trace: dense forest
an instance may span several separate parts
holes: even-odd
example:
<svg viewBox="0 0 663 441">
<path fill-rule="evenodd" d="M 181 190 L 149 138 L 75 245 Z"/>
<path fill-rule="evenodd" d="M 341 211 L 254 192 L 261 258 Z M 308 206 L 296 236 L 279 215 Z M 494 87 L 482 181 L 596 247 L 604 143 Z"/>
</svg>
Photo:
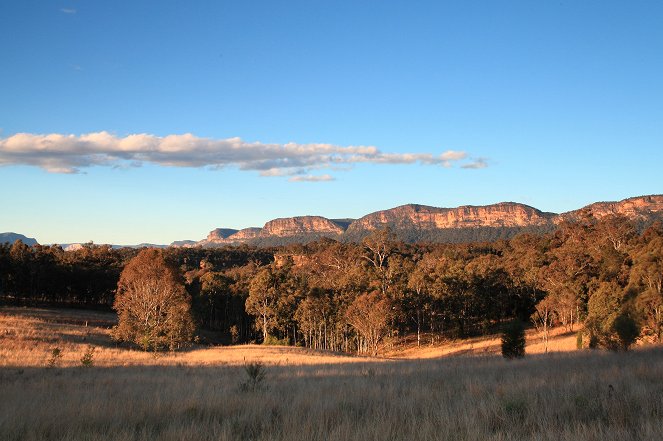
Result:
<svg viewBox="0 0 663 441">
<path fill-rule="evenodd" d="M 552 325 L 566 326 L 570 332 L 584 325 L 584 345 L 616 346 L 616 329 L 630 327 L 646 340 L 660 342 L 663 323 L 663 225 L 657 222 L 644 228 L 618 216 L 597 220 L 588 216 L 579 221 L 561 223 L 555 231 L 543 234 L 524 233 L 507 240 L 465 244 L 405 244 L 390 230 L 378 230 L 358 243 L 342 243 L 326 238 L 303 245 L 263 248 L 246 246 L 218 248 L 170 248 L 164 251 L 166 259 L 177 266 L 191 299 L 194 316 L 202 339 L 236 343 L 252 341 L 302 345 L 323 350 L 375 353 L 384 340 L 415 334 L 420 345 L 441 338 L 455 338 L 497 332 L 503 324 L 515 320 L 526 321 L 545 332 Z M 11 245 L 0 245 L 0 301 L 5 304 L 65 305 L 86 308 L 111 308 L 122 269 L 139 251 L 89 244 L 76 251 L 64 252 L 59 246 L 28 246 L 19 241 Z"/>
</svg>

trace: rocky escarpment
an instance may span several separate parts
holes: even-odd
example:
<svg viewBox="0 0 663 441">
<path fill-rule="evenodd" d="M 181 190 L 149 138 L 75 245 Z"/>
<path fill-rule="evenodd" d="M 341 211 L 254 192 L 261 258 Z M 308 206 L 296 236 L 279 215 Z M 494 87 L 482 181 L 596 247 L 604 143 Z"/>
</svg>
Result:
<svg viewBox="0 0 663 441">
<path fill-rule="evenodd" d="M 170 244 L 170 246 L 175 247 L 184 247 L 186 248 L 194 246 L 198 243 L 198 241 L 190 240 L 181 240 L 179 241 L 175 241 Z"/>
<path fill-rule="evenodd" d="M 336 222 L 320 216 L 300 216 L 296 217 L 275 219 L 268 222 L 261 228 L 254 227 L 237 230 L 220 228 L 210 232 L 206 239 L 195 244 L 201 246 L 218 246 L 232 244 L 261 242 L 267 244 L 275 244 L 282 243 L 277 239 L 284 238 L 290 238 L 289 242 L 297 242 L 306 237 L 313 239 L 324 237 L 339 237 L 345 230 L 343 222 Z M 234 230 L 234 234 L 225 234 Z"/>
<path fill-rule="evenodd" d="M 262 229 L 258 227 L 250 227 L 248 228 L 242 229 L 227 238 L 227 242 L 247 241 L 246 240 L 254 239 L 261 236 L 262 232 Z"/>
<path fill-rule="evenodd" d="M 205 240 L 195 243 L 199 246 L 210 246 L 229 245 L 249 242 L 262 241 L 268 243 L 275 238 L 298 238 L 309 236 L 314 239 L 320 237 L 337 237 L 344 233 L 343 223 L 345 219 L 338 223 L 320 216 L 297 216 L 276 219 L 269 221 L 261 228 L 254 227 L 235 230 L 228 228 L 218 228 L 210 232 Z"/>
<path fill-rule="evenodd" d="M 262 236 L 277 236 L 281 237 L 305 235 L 311 234 L 328 235 L 341 235 L 346 230 L 338 224 L 326 218 L 319 216 L 300 216 L 296 217 L 275 219 L 266 223 L 262 230 Z"/>
<path fill-rule="evenodd" d="M 649 195 L 629 198 L 619 201 L 593 203 L 580 209 L 561 214 L 556 221 L 567 220 L 574 220 L 589 215 L 598 219 L 608 216 L 614 215 L 623 216 L 636 220 L 645 220 L 650 218 L 654 215 L 663 214 L 663 195 Z"/>
<path fill-rule="evenodd" d="M 236 244 L 249 242 L 261 236 L 262 232 L 262 229 L 257 227 L 252 227 L 239 230 L 224 228 L 218 228 L 209 233 L 206 239 L 203 240 L 196 243 L 195 246 L 212 246 L 210 247 L 232 244 Z"/>
<path fill-rule="evenodd" d="M 411 204 L 372 213 L 356 220 L 348 219 L 329 219 L 318 216 L 303 216 L 275 219 L 266 223 L 263 228 L 247 228 L 239 231 L 225 228 L 213 230 L 204 241 L 196 242 L 196 246 L 215 246 L 244 243 L 263 245 L 279 245 L 304 242 L 324 237 L 330 237 L 341 240 L 352 241 L 360 240 L 374 230 L 386 227 L 392 228 L 403 241 L 458 242 L 485 241 L 508 238 L 523 231 L 544 232 L 553 230 L 560 221 L 578 219 L 589 214 L 597 218 L 613 215 L 622 215 L 635 220 L 650 221 L 663 217 L 663 194 L 630 198 L 617 202 L 599 202 L 580 209 L 561 214 L 548 213 L 520 203 L 506 202 L 483 206 L 462 206 L 454 208 L 443 208 Z"/>
<path fill-rule="evenodd" d="M 221 245 L 229 243 L 228 238 L 240 232 L 236 229 L 226 228 L 217 228 L 212 230 L 204 240 L 196 242 L 192 244 L 188 243 L 181 245 L 185 247 L 198 246 L 210 246 Z"/>
<path fill-rule="evenodd" d="M 387 210 L 372 213 L 357 220 L 349 226 L 348 232 L 374 230 L 388 226 L 397 229 L 409 229 L 413 228 L 423 230 L 468 228 L 485 227 L 511 227 L 542 226 L 550 224 L 555 214 L 542 212 L 526 205 L 515 203 L 508 202 L 485 206 L 463 206 L 455 208 L 441 208 L 419 205 L 406 205 Z"/>
<path fill-rule="evenodd" d="M 232 235 L 236 234 L 239 230 L 227 228 L 218 228 L 211 231 L 207 236 L 206 240 L 212 242 L 222 240 L 227 238 Z"/>
</svg>

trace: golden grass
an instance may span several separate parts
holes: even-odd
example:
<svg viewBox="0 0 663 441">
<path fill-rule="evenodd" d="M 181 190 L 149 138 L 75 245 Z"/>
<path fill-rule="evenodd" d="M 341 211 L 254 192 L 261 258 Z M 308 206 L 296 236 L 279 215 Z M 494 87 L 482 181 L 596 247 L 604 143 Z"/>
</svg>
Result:
<svg viewBox="0 0 663 441">
<path fill-rule="evenodd" d="M 115 343 L 110 336 L 110 330 L 115 320 L 115 314 L 72 310 L 53 310 L 33 308 L 0 308 L 0 367 L 43 367 L 47 365 L 53 348 L 60 348 L 62 355 L 58 367 L 79 367 L 81 357 L 90 346 L 94 347 L 94 364 L 99 367 L 184 365 L 192 366 L 229 365 L 243 365 L 250 362 L 258 362 L 268 364 L 327 364 L 374 361 L 368 358 L 313 351 L 304 348 L 254 345 L 222 346 L 212 347 L 197 345 L 184 351 L 155 354 L 129 348 Z"/>
<path fill-rule="evenodd" d="M 576 440 L 580 441 L 663 440 L 663 351 L 659 348 L 642 349 L 625 354 L 587 351 L 528 356 L 525 360 L 507 361 L 498 356 L 369 361 L 365 359 L 311 353 L 297 348 L 246 347 L 199 349 L 177 355 L 154 358 L 150 355 L 114 347 L 105 329 L 50 321 L 60 319 L 41 316 L 39 310 L 21 311 L 3 309 L 1 318 L 0 440 L 339 440 Z M 240 386 L 247 380 L 243 358 L 262 357 L 267 375 L 261 387 L 249 392 Z M 59 344 L 65 354 L 60 368 L 45 368 L 48 347 Z M 97 345 L 94 368 L 80 368 L 80 356 L 89 343 Z"/>
<path fill-rule="evenodd" d="M 423 344 L 418 348 L 413 341 L 405 339 L 384 349 L 380 358 L 375 359 L 309 350 L 304 348 L 254 345 L 222 346 L 212 347 L 197 345 L 185 351 L 155 355 L 116 344 L 110 337 L 110 329 L 117 319 L 112 313 L 59 309 L 19 308 L 5 307 L 0 309 L 0 366 L 45 366 L 54 347 L 62 350 L 62 358 L 58 365 L 65 367 L 78 366 L 82 356 L 90 346 L 95 347 L 94 357 L 95 365 L 102 367 L 141 365 L 166 365 L 181 364 L 194 366 L 209 365 L 240 365 L 249 362 L 259 362 L 267 364 L 325 364 L 384 361 L 388 359 L 427 359 L 463 355 L 500 355 L 500 336 L 479 337 L 454 341 L 442 341 L 433 345 Z M 576 351 L 576 337 L 574 333 L 566 333 L 561 327 L 550 331 L 549 352 Z M 543 354 L 544 347 L 539 334 L 531 330 L 527 332 L 527 354 Z M 426 335 L 423 341 L 430 341 L 430 337 Z"/>
<path fill-rule="evenodd" d="M 407 339 L 399 345 L 387 350 L 384 355 L 389 358 L 410 359 L 427 359 L 454 356 L 493 356 L 501 354 L 501 339 L 500 335 L 478 337 L 456 340 L 444 341 L 432 345 L 426 343 L 430 341 L 430 336 L 426 335 L 422 340 L 421 346 L 417 347 L 416 342 L 411 338 Z M 565 352 L 576 351 L 576 333 L 566 331 L 562 326 L 551 330 L 549 334 L 548 352 Z M 527 330 L 526 335 L 526 354 L 544 354 L 545 348 L 541 334 L 534 330 Z M 575 330 L 579 329 L 576 325 Z"/>
</svg>

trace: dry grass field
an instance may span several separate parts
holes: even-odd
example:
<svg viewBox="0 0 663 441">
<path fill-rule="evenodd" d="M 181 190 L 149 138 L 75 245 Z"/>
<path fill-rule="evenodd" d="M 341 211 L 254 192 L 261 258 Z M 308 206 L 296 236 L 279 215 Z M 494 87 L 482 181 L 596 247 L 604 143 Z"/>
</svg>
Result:
<svg viewBox="0 0 663 441">
<path fill-rule="evenodd" d="M 0 308 L 0 367 L 43 367 L 47 365 L 54 347 L 60 349 L 62 356 L 57 364 L 61 367 L 75 367 L 81 365 L 80 359 L 88 348 L 94 347 L 94 365 L 98 367 L 183 365 L 192 366 L 242 365 L 252 362 L 271 364 L 331 364 L 366 361 L 372 359 L 311 351 L 303 348 L 254 345 L 222 346 L 211 347 L 198 345 L 180 352 L 155 354 L 132 349 L 117 344 L 110 338 L 110 329 L 115 322 L 115 315 L 110 313 L 70 310 L 55 310 L 32 308 L 6 308 Z"/>
<path fill-rule="evenodd" d="M 453 440 L 663 440 L 663 350 L 651 347 L 626 353 L 580 351 L 527 356 L 524 360 L 507 361 L 493 354 L 491 339 L 420 348 L 424 357 L 416 358 L 413 348 L 394 349 L 399 359 L 369 359 L 308 352 L 300 348 L 262 347 L 199 348 L 173 355 L 154 356 L 117 347 L 108 339 L 109 314 L 7 309 L 0 310 L 0 440 Z M 244 364 L 255 361 L 263 362 L 264 379 L 252 382 Z M 80 358 L 90 344 L 95 346 L 94 367 L 82 368 Z M 52 347 L 61 348 L 62 358 L 53 369 L 46 367 Z M 439 357 L 445 354 L 489 354 L 485 356 Z"/>
<path fill-rule="evenodd" d="M 328 364 L 366 362 L 376 362 L 388 360 L 431 359 L 450 356 L 485 355 L 500 355 L 500 336 L 474 338 L 455 341 L 437 342 L 431 346 L 429 336 L 424 336 L 420 348 L 412 339 L 389 345 L 382 353 L 382 357 L 377 359 L 326 353 L 303 348 L 255 345 L 221 346 L 209 347 L 198 345 L 185 351 L 155 355 L 117 345 L 110 337 L 110 329 L 115 323 L 115 315 L 110 313 L 78 310 L 0 307 L 0 366 L 33 367 L 42 367 L 47 365 L 52 349 L 59 348 L 63 354 L 57 365 L 64 367 L 79 366 L 81 357 L 90 346 L 95 347 L 94 364 L 100 367 L 124 366 L 169 365 L 204 366 L 213 365 L 241 365 L 251 362 L 270 364 Z M 549 343 L 549 351 L 555 352 L 576 351 L 575 333 L 565 333 L 561 327 L 552 331 Z M 543 354 L 544 348 L 540 336 L 531 329 L 527 334 L 527 354 Z"/>
</svg>

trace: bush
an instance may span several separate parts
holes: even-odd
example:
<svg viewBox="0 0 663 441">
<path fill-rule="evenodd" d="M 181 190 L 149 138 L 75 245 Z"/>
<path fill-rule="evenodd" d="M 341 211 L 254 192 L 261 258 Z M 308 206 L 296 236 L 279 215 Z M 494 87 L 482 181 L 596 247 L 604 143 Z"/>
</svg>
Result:
<svg viewBox="0 0 663 441">
<path fill-rule="evenodd" d="M 276 337 L 268 334 L 262 344 L 264 345 L 279 346 L 288 346 L 289 344 L 289 340 L 287 337 L 282 339 L 279 339 Z"/>
<path fill-rule="evenodd" d="M 95 347 L 91 346 L 90 346 L 83 355 L 80 360 L 83 367 L 93 367 L 94 365 L 94 355 Z"/>
<path fill-rule="evenodd" d="M 255 362 L 253 363 L 249 363 L 244 366 L 244 370 L 246 375 L 246 379 L 240 385 L 240 390 L 246 392 L 252 392 L 264 389 L 264 382 L 266 374 L 265 368 L 263 364 L 259 362 Z"/>
<path fill-rule="evenodd" d="M 589 312 L 585 327 L 590 336 L 590 348 L 601 346 L 610 350 L 627 350 L 636 340 L 640 333 L 640 326 L 630 313 L 628 293 L 615 282 L 605 283 L 604 281 L 592 294 L 588 303 Z"/>
<path fill-rule="evenodd" d="M 509 359 L 525 357 L 525 329 L 523 323 L 520 321 L 513 321 L 506 325 L 503 330 L 502 337 L 501 348 L 503 357 Z"/>
<path fill-rule="evenodd" d="M 614 321 L 611 328 L 616 336 L 618 349 L 628 350 L 635 342 L 640 333 L 640 328 L 637 322 L 633 318 L 626 314 L 620 314 Z"/>
<path fill-rule="evenodd" d="M 63 356 L 62 351 L 60 348 L 56 347 L 51 350 L 51 354 L 47 362 L 47 366 L 50 368 L 53 368 L 59 365 L 59 363 Z"/>
</svg>

